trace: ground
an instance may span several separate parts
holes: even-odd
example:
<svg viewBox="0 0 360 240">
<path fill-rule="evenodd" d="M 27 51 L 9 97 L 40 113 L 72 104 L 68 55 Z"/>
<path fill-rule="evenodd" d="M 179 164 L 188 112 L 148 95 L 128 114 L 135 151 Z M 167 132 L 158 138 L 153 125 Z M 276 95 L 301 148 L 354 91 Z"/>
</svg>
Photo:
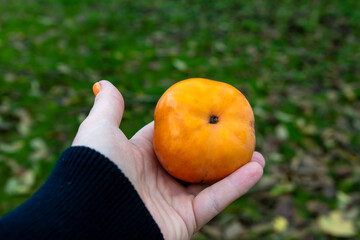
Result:
<svg viewBox="0 0 360 240">
<path fill-rule="evenodd" d="M 197 234 L 193 239 L 332 239 L 338 237 L 360 238 L 360 193 L 359 131 L 360 127 L 360 24 L 360 1 L 275 1 L 196 1 L 183 1 L 111 0 L 103 2 L 90 0 L 71 1 L 67 0 L 0 0 L 0 215 L 5 214 L 25 200 L 44 182 L 62 151 L 70 145 L 80 122 L 84 119 L 93 103 L 92 84 L 101 79 L 108 79 L 121 91 L 125 99 L 126 108 L 121 128 L 129 138 L 145 124 L 153 120 L 153 112 L 157 101 L 163 92 L 175 82 L 192 77 L 201 77 L 223 81 L 232 84 L 245 94 L 254 110 L 258 151 L 262 152 L 267 162 L 264 179 L 245 196 L 235 202 Z"/>
</svg>

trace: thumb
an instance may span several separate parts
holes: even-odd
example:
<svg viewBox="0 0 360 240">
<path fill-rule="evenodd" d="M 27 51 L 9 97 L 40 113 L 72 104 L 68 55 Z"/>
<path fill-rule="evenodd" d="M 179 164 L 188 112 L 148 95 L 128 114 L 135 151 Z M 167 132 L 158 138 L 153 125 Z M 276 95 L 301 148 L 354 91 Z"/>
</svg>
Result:
<svg viewBox="0 0 360 240">
<path fill-rule="evenodd" d="M 93 91 L 96 95 L 94 104 L 89 114 L 88 118 L 92 118 L 98 120 L 108 120 L 111 124 L 115 124 L 119 126 L 123 115 L 124 109 L 124 102 L 123 98 L 121 94 L 115 86 L 106 80 L 102 80 L 94 84 L 94 89 L 95 87 L 97 91 Z"/>
</svg>

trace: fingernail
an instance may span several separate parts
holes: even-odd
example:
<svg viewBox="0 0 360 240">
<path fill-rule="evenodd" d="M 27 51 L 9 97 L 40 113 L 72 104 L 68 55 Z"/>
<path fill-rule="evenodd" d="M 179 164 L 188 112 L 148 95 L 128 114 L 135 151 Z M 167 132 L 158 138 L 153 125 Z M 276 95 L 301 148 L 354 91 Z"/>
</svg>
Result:
<svg viewBox="0 0 360 240">
<path fill-rule="evenodd" d="M 92 90 L 93 88 L 93 92 L 95 96 L 99 93 L 101 89 L 101 85 L 100 82 L 97 82 L 93 85 Z"/>
</svg>

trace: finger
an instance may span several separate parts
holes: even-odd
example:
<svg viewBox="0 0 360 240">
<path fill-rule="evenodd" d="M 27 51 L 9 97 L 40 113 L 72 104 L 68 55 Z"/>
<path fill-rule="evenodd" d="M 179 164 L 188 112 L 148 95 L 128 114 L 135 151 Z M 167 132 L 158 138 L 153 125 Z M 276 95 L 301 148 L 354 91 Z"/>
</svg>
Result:
<svg viewBox="0 0 360 240">
<path fill-rule="evenodd" d="M 154 127 L 154 121 L 152 121 L 139 130 L 130 140 L 130 141 L 135 142 L 140 140 L 141 141 L 146 140 L 146 141 L 151 143 L 151 145 L 153 141 Z"/>
<path fill-rule="evenodd" d="M 188 193 L 196 196 L 198 194 L 203 190 L 210 186 L 207 184 L 192 184 L 187 187 L 187 191 Z M 257 152 L 254 152 L 251 160 L 249 161 L 251 162 L 255 162 L 261 165 L 262 168 L 266 167 L 265 166 L 265 160 L 261 153 Z"/>
<path fill-rule="evenodd" d="M 96 95 L 94 104 L 90 112 L 88 117 L 98 120 L 100 119 L 107 120 L 111 123 L 115 124 L 119 126 L 123 115 L 124 109 L 124 101 L 122 96 L 120 92 L 110 82 L 105 80 L 100 81 L 101 90 Z"/>
<path fill-rule="evenodd" d="M 255 162 L 259 163 L 262 167 L 263 169 L 265 166 L 265 160 L 261 153 L 257 152 L 254 152 L 252 157 L 251 162 Z"/>
<path fill-rule="evenodd" d="M 199 184 L 192 184 L 187 187 L 186 188 L 186 189 L 188 193 L 193 195 L 195 196 L 197 195 L 206 188 L 210 186 L 209 184 L 197 183 Z"/>
<path fill-rule="evenodd" d="M 214 184 L 200 192 L 193 200 L 194 210 L 196 220 L 198 229 L 209 221 L 219 213 L 227 206 L 235 200 L 246 193 L 261 177 L 263 173 L 263 168 L 259 163 L 255 162 L 250 162 L 245 165 L 227 177 L 220 181 Z"/>
</svg>

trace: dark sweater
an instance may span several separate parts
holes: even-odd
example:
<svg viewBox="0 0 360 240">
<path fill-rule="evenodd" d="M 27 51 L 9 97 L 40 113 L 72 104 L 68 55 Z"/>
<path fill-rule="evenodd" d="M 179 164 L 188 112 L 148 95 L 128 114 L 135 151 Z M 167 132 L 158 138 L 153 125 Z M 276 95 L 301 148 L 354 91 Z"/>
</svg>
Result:
<svg viewBox="0 0 360 240">
<path fill-rule="evenodd" d="M 107 158 L 96 151 L 86 147 L 72 147 L 63 152 L 50 176 L 40 189 L 29 199 L 17 208 L 0 219 L 0 239 L 163 239 L 161 232 L 132 184 L 119 168 Z"/>
</svg>

